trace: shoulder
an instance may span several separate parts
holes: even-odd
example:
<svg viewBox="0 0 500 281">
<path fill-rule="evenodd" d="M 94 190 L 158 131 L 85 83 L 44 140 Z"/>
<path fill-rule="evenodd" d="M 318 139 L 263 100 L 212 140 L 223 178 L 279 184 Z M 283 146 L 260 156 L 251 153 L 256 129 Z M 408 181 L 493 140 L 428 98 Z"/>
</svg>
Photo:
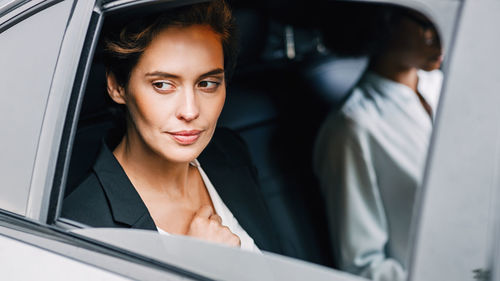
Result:
<svg viewBox="0 0 500 281">
<path fill-rule="evenodd" d="M 402 85 L 398 83 L 385 78 L 371 71 L 367 71 L 353 88 L 350 92 L 348 98 L 340 109 L 332 111 L 323 124 L 322 131 L 328 131 L 336 136 L 358 137 L 365 136 L 372 134 L 376 135 L 381 125 L 385 123 L 391 118 L 387 113 L 395 107 L 394 100 L 388 92 L 401 91 Z"/>
<path fill-rule="evenodd" d="M 359 89 L 354 89 L 352 95 L 345 105 L 338 111 L 331 112 L 327 117 L 320 128 L 316 143 L 318 145 L 341 149 L 341 147 L 361 138 L 366 138 L 370 136 L 371 132 L 380 118 L 373 102 L 362 97 L 363 95 Z"/>
<path fill-rule="evenodd" d="M 380 117 L 374 101 L 367 97 L 363 89 L 357 87 L 353 89 L 350 97 L 341 109 L 330 113 L 325 120 L 319 130 L 314 146 L 313 161 L 314 169 L 316 173 L 324 168 L 333 165 L 342 165 L 346 154 L 353 153 L 356 155 L 363 155 L 369 152 L 370 140 L 374 137 L 372 131 L 376 129 Z"/>
<path fill-rule="evenodd" d="M 72 192 L 64 199 L 62 208 L 61 217 L 66 218 L 85 224 L 96 227 L 112 227 L 116 226 L 112 219 L 111 212 L 105 194 L 97 177 L 94 173 L 90 173 L 83 182 L 80 183 L 73 192 Z"/>
<path fill-rule="evenodd" d="M 341 108 L 338 120 L 341 124 L 345 125 L 345 129 L 369 129 L 371 124 L 380 119 L 384 109 L 384 101 L 381 97 L 382 95 L 368 83 L 361 83 L 353 89 L 350 96 L 342 108 Z"/>
</svg>

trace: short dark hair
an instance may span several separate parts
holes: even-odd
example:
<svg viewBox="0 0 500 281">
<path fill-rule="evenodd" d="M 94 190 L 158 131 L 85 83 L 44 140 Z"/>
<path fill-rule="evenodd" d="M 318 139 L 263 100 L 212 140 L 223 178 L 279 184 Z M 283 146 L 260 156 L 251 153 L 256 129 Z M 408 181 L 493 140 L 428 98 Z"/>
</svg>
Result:
<svg viewBox="0 0 500 281">
<path fill-rule="evenodd" d="M 322 23 L 321 28 L 323 33 L 325 45 L 334 53 L 341 56 L 373 56 L 379 54 L 386 46 L 393 36 L 394 30 L 399 24 L 400 16 L 406 9 L 395 5 L 363 3 L 353 2 L 332 2 L 323 8 L 321 16 Z"/>
<path fill-rule="evenodd" d="M 226 81 L 231 77 L 236 63 L 237 55 L 237 40 L 235 32 L 235 22 L 230 9 L 224 0 L 214 0 L 212 1 L 171 9 L 161 13 L 142 17 L 120 26 L 116 25 L 105 32 L 102 42 L 104 50 L 104 62 L 107 72 L 113 73 L 118 83 L 122 86 L 126 86 L 130 78 L 131 72 L 138 62 L 142 54 L 159 32 L 168 27 L 188 27 L 194 25 L 207 25 L 211 27 L 214 32 L 220 36 L 223 49 L 224 61 L 224 66 L 226 74 Z"/>
</svg>

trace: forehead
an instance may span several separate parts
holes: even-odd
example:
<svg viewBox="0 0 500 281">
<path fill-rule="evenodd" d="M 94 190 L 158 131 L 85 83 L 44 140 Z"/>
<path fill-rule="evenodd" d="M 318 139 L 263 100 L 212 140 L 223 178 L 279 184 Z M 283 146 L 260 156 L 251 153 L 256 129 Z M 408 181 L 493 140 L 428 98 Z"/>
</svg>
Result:
<svg viewBox="0 0 500 281">
<path fill-rule="evenodd" d="M 221 38 L 210 26 L 202 25 L 193 25 L 185 27 L 179 27 L 175 26 L 162 29 L 153 39 L 142 55 L 137 65 L 137 68 L 147 69 L 156 68 L 156 70 L 165 71 L 191 72 L 195 73 L 216 68 L 223 68 L 224 60 Z"/>
<path fill-rule="evenodd" d="M 404 20 L 411 21 L 412 23 L 417 25 L 425 30 L 429 30 L 434 28 L 434 26 L 432 22 L 426 17 L 420 13 L 410 10 L 404 10 L 399 13 L 399 17 Z"/>
</svg>

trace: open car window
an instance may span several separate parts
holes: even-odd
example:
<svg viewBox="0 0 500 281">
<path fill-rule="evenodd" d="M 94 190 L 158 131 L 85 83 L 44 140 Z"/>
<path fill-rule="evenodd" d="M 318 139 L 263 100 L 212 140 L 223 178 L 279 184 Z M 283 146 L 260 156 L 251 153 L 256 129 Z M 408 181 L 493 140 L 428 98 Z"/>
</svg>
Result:
<svg viewBox="0 0 500 281">
<path fill-rule="evenodd" d="M 270 38 L 277 39 L 270 44 L 256 34 L 255 42 L 265 41 L 260 47 L 269 67 L 263 76 L 251 68 L 261 66 L 248 59 L 242 67 L 240 75 L 229 88 L 235 94 L 228 97 L 226 108 L 222 114 L 220 122 L 237 131 L 250 144 L 249 149 L 258 167 L 260 180 L 268 197 L 266 202 L 275 212 L 274 220 L 282 230 L 280 238 L 288 248 L 287 255 L 327 266 L 335 265 L 335 261 L 326 253 L 331 248 L 323 216 L 324 206 L 318 202 L 322 200 L 316 181 L 313 188 L 305 190 L 304 186 L 315 180 L 312 171 L 302 172 L 285 154 L 290 147 L 301 148 L 295 156 L 310 166 L 313 137 L 329 106 L 345 101 L 345 95 L 359 79 L 368 65 L 367 57 L 343 57 L 327 56 L 316 30 L 311 33 L 308 26 L 302 26 L 286 19 L 272 19 L 264 29 Z M 86 49 L 82 56 L 77 79 L 81 79 L 74 89 L 65 129 L 59 162 L 60 179 L 56 179 L 58 193 L 53 199 L 51 214 L 57 225 L 69 229 L 86 227 L 77 222 L 58 217 L 62 200 L 80 181 L 94 161 L 102 136 L 112 125 L 113 109 L 103 92 L 105 67 L 98 62 L 102 58 L 96 48 L 101 24 L 105 24 L 108 17 L 120 15 L 126 17 L 154 8 L 149 5 L 136 5 L 130 2 L 107 2 L 94 10 L 94 20 L 87 35 Z M 248 261 L 263 267 L 270 267 L 273 260 L 280 264 L 290 260 L 277 258 L 272 258 L 244 253 L 218 246 L 201 244 L 188 238 L 176 237 L 161 237 L 154 233 L 143 233 L 139 231 L 85 229 L 74 231 L 82 235 L 168 264 L 172 264 L 208 277 L 216 279 L 221 276 L 233 276 L 231 271 L 218 276 L 217 270 L 223 270 L 219 260 L 229 261 L 229 257 Z M 324 77 L 312 82 L 312 88 L 333 87 L 340 96 L 328 96 L 330 104 L 324 103 L 324 95 L 305 102 L 299 97 L 291 95 L 286 97 L 289 107 L 279 101 L 284 99 L 280 92 L 294 93 L 272 79 L 265 80 L 272 72 L 280 76 L 278 82 L 287 82 L 292 72 L 281 72 L 290 61 L 298 62 L 294 67 L 312 70 L 306 74 L 313 78 Z M 196 255 L 197 248 L 214 253 L 213 264 L 206 264 L 207 268 L 201 269 L 204 265 L 192 264 L 191 254 L 184 256 L 186 260 L 175 259 L 176 254 L 169 255 L 153 250 L 164 249 L 158 245 L 167 243 L 171 248 L 181 244 L 193 250 L 192 255 Z M 294 114 L 300 106 L 309 106 L 311 126 L 304 126 L 304 134 L 293 139 L 287 135 L 293 128 L 292 124 L 300 122 L 300 115 Z M 311 53 L 324 55 L 332 63 L 314 65 L 306 64 Z M 333 271 L 317 267 L 313 274 L 327 278 L 344 278 Z M 161 2 L 161 9 L 192 3 L 180 1 Z M 260 137 L 265 134 L 287 136 L 288 141 L 278 141 Z M 151 242 L 150 248 L 135 243 L 141 236 Z M 261 85 L 272 85 L 264 91 L 255 87 L 254 81 L 264 81 Z M 310 268 L 303 263 L 290 261 L 296 267 Z M 262 276 L 271 276 L 279 273 L 263 270 Z M 254 19 L 255 15 L 242 14 L 240 18 Z M 300 85 L 303 94 L 310 89 Z M 303 227 L 311 222 L 311 216 L 313 227 Z M 275 147 L 280 154 L 273 154 Z M 321 85 L 334 81 L 333 85 Z M 239 120 L 233 116 L 245 116 Z M 268 145 L 269 140 L 277 142 Z M 298 198 L 304 201 L 293 201 Z M 348 77 L 342 77 L 346 72 Z M 447 42 L 444 36 L 442 41 Z"/>
<path fill-rule="evenodd" d="M 136 10 L 129 7 L 127 3 L 120 6 L 116 3 L 109 3 L 94 9 L 90 21 L 79 64 L 63 132 L 57 167 L 58 171 L 51 196 L 52 203 L 49 212 L 49 221 L 53 219 L 57 227 L 69 230 L 75 235 L 113 249 L 121 253 L 136 256 L 139 261 L 150 260 L 152 265 L 200 280 L 231 280 L 243 271 L 246 260 L 258 267 L 264 266 L 259 276 L 271 280 L 277 276 L 288 276 L 294 280 L 301 280 L 300 276 L 308 275 L 327 280 L 350 280 L 348 274 L 339 273 L 333 270 L 293 260 L 276 257 L 270 259 L 263 256 L 226 248 L 221 246 L 204 243 L 185 237 L 161 236 L 156 232 L 146 231 L 91 229 L 77 221 L 73 221 L 59 216 L 62 201 L 82 179 L 92 165 L 106 130 L 113 126 L 113 107 L 105 95 L 104 75 L 105 71 L 102 64 L 102 56 L 97 45 L 102 24 L 106 24 L 107 16 L 129 16 L 153 8 L 147 5 L 143 7 L 139 5 Z M 157 8 L 165 9 L 193 3 L 190 1 L 169 1 L 160 4 Z M 226 272 L 227 264 L 236 258 L 241 259 L 240 268 Z M 204 257 L 206 252 L 212 262 L 203 264 L 197 257 Z M 174 245 L 178 249 L 193 249 L 190 253 L 169 248 Z M 297 272 L 294 278 L 290 273 L 292 269 Z M 137 241 L 149 241 L 138 245 Z M 270 267 L 276 270 L 266 270 Z M 303 270 L 304 274 L 297 274 Z M 249 279 L 255 278 L 250 275 Z"/>
</svg>

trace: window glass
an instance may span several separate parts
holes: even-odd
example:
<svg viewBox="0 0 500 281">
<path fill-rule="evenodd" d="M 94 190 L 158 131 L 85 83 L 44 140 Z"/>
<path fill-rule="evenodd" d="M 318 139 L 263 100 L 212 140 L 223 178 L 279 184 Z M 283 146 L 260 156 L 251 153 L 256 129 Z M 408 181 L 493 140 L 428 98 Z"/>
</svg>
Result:
<svg viewBox="0 0 500 281">
<path fill-rule="evenodd" d="M 46 104 L 59 49 L 66 24 L 70 5 L 63 2 L 44 10 L 18 23 L 0 34 L 0 62 L 0 83 L 1 87 L 0 102 L 0 128 L 1 132 L 0 163 L 0 177 L 2 181 L 0 188 L 0 208 L 23 215 L 25 213 L 36 150 Z"/>
</svg>

